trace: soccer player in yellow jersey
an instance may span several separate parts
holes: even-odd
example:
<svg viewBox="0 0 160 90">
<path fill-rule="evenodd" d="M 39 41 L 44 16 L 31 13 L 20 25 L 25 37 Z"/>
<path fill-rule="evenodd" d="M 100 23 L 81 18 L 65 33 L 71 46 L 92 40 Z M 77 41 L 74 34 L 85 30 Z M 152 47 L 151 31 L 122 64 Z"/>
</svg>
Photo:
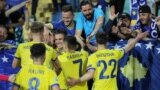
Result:
<svg viewBox="0 0 160 90">
<path fill-rule="evenodd" d="M 16 76 L 16 80 L 12 88 L 12 90 L 60 90 L 57 77 L 55 72 L 54 72 L 47 67 L 42 64 L 45 62 L 45 53 L 47 48 L 46 48 L 44 44 L 40 43 L 36 43 L 38 44 L 33 44 L 31 47 L 30 51 L 31 53 L 31 57 L 33 61 L 33 64 L 25 66 L 23 66 Z"/>
<path fill-rule="evenodd" d="M 44 24 L 43 24 L 39 22 L 34 22 L 31 27 L 31 33 L 32 41 L 30 42 L 28 42 L 20 44 L 19 45 L 15 54 L 15 57 L 13 61 L 12 66 L 14 68 L 20 66 L 28 65 L 29 64 L 33 64 L 33 60 L 30 57 L 30 48 L 33 44 L 38 43 L 43 41 L 43 40 Z M 46 50 L 46 56 L 45 60 L 44 65 L 50 68 L 52 67 L 51 60 L 54 60 L 56 57 L 56 53 L 54 49 L 53 51 L 53 48 L 49 46 L 46 43 L 45 45 L 47 49 Z"/>
<path fill-rule="evenodd" d="M 56 49 L 57 56 L 61 55 L 63 52 L 63 42 L 64 38 L 67 34 L 67 32 L 65 30 L 61 29 L 56 29 L 54 33 L 55 37 L 55 41 Z M 58 74 L 58 78 L 60 86 L 60 87 L 62 90 L 66 90 L 65 80 L 64 75 L 62 72 L 58 72 L 61 74 Z M 58 64 L 57 63 L 59 63 L 57 59 L 54 63 L 56 63 L 56 64 L 54 64 L 55 69 L 57 65 L 60 65 Z M 55 70 L 57 70 L 56 68 Z"/>
<path fill-rule="evenodd" d="M 69 85 L 72 86 L 73 86 L 78 83 L 82 82 L 87 81 L 93 78 L 94 79 L 94 83 L 92 87 L 92 90 L 118 90 L 117 85 L 117 80 L 116 78 L 117 76 L 118 60 L 123 57 L 124 53 L 125 53 L 132 49 L 138 41 L 144 37 L 145 37 L 145 33 L 138 34 L 138 36 L 134 39 L 130 40 L 128 43 L 122 50 L 118 49 L 107 49 L 106 47 L 107 39 L 106 34 L 102 32 L 103 33 L 97 33 L 96 38 L 96 39 L 98 46 L 97 45 L 98 50 L 89 57 L 87 67 L 87 73 L 82 76 L 82 77 L 78 79 L 70 78 L 67 80 Z"/>
<path fill-rule="evenodd" d="M 78 42 L 77 42 L 75 37 L 73 36 L 67 36 L 64 38 L 64 42 L 63 47 L 64 52 L 63 54 L 58 56 L 58 59 L 60 63 L 60 65 L 62 69 L 63 74 L 64 74 L 65 79 L 66 81 L 68 77 L 73 77 L 77 79 L 83 75 L 85 73 L 87 64 L 88 54 L 87 52 L 83 50 L 79 51 L 76 51 L 76 50 L 78 46 Z M 82 82 L 84 83 L 80 83 L 73 87 L 68 87 L 67 85 L 67 90 L 88 90 L 87 83 L 88 82 Z"/>
</svg>

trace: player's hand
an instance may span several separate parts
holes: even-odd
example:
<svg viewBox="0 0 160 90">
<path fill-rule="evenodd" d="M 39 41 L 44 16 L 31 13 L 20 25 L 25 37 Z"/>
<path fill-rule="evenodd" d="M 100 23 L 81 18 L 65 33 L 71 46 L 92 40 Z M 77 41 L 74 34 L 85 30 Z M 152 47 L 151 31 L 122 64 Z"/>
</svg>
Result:
<svg viewBox="0 0 160 90">
<path fill-rule="evenodd" d="M 121 27 L 122 23 L 121 19 L 117 24 L 117 27 Z"/>
<path fill-rule="evenodd" d="M 157 16 L 155 20 L 158 21 L 160 20 L 160 16 Z"/>
<path fill-rule="evenodd" d="M 138 41 L 144 38 L 148 35 L 148 32 L 142 32 L 144 33 L 139 33 L 136 38 Z"/>
<path fill-rule="evenodd" d="M 87 43 L 89 43 L 94 35 L 89 35 L 86 40 Z"/>
<path fill-rule="evenodd" d="M 126 27 L 121 27 L 121 28 L 120 32 L 125 35 L 127 34 L 131 34 L 131 30 Z"/>
<path fill-rule="evenodd" d="M 76 84 L 80 83 L 80 80 L 75 79 L 70 77 L 69 77 L 67 79 L 67 85 L 71 87 L 75 86 Z"/>
<path fill-rule="evenodd" d="M 8 81 L 13 82 L 15 81 L 16 77 L 15 73 L 14 75 L 13 73 L 11 76 L 10 74 Z"/>
<path fill-rule="evenodd" d="M 52 35 L 52 33 L 45 25 L 44 27 L 44 42 L 46 43 L 50 42 L 50 35 Z"/>
<path fill-rule="evenodd" d="M 115 13 L 111 15 L 111 12 L 110 14 L 110 18 L 112 21 L 116 18 L 118 17 L 119 13 L 115 14 Z"/>
<path fill-rule="evenodd" d="M 82 41 L 85 40 L 80 36 L 75 35 L 76 38 L 78 42 L 81 46 L 82 47 L 86 46 L 84 45 L 86 44 Z"/>
</svg>

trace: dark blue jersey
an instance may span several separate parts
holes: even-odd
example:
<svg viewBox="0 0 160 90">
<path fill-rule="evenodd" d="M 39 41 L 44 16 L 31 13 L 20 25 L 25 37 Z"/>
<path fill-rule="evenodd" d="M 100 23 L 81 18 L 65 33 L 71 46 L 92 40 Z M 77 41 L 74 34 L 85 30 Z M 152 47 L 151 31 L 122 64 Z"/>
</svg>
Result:
<svg viewBox="0 0 160 90">
<path fill-rule="evenodd" d="M 133 30 L 140 30 L 142 32 L 146 32 L 146 30 L 149 34 L 148 38 L 149 37 L 150 38 L 154 38 L 155 39 L 159 37 L 158 33 L 159 35 L 159 30 L 155 20 L 151 19 L 151 21 L 150 25 L 144 25 L 139 21 L 141 20 L 138 20 L 136 25 L 134 26 Z"/>
</svg>

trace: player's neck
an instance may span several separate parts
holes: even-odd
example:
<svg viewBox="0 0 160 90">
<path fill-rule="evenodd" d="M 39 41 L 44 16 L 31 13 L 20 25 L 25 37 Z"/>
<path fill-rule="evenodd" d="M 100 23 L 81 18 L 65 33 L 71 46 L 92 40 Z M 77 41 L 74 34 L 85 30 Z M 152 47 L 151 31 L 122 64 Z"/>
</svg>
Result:
<svg viewBox="0 0 160 90">
<path fill-rule="evenodd" d="M 68 52 L 70 53 L 74 53 L 76 51 L 74 50 L 69 50 Z"/>
<path fill-rule="evenodd" d="M 34 65 L 43 65 L 43 63 L 41 62 L 34 62 Z"/>
<path fill-rule="evenodd" d="M 99 43 L 97 47 L 99 51 L 100 50 L 106 49 L 106 45 L 100 44 Z"/>
<path fill-rule="evenodd" d="M 65 52 L 72 53 L 76 52 L 74 51 L 76 50 L 72 50 L 66 49 Z"/>
<path fill-rule="evenodd" d="M 38 60 L 37 60 L 33 62 L 35 65 L 43 65 L 43 62 L 41 62 Z"/>
<path fill-rule="evenodd" d="M 31 41 L 36 42 L 41 42 L 42 41 L 40 36 L 39 35 L 36 35 L 32 36 L 33 40 Z"/>
</svg>

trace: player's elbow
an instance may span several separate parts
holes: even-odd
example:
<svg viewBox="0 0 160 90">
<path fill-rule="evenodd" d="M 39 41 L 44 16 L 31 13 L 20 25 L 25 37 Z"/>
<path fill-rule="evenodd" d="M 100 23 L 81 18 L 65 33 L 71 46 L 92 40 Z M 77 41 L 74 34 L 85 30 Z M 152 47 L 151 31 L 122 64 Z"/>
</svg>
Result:
<svg viewBox="0 0 160 90">
<path fill-rule="evenodd" d="M 15 57 L 12 63 L 12 68 L 15 68 L 19 66 L 20 63 Z"/>
<path fill-rule="evenodd" d="M 14 63 L 12 63 L 12 68 L 16 68 L 18 66 Z"/>
<path fill-rule="evenodd" d="M 91 79 L 94 77 L 94 70 L 90 70 L 89 72 L 88 70 L 88 78 Z"/>
<path fill-rule="evenodd" d="M 104 17 L 100 17 L 97 22 L 98 25 L 102 25 L 104 21 Z"/>
</svg>

